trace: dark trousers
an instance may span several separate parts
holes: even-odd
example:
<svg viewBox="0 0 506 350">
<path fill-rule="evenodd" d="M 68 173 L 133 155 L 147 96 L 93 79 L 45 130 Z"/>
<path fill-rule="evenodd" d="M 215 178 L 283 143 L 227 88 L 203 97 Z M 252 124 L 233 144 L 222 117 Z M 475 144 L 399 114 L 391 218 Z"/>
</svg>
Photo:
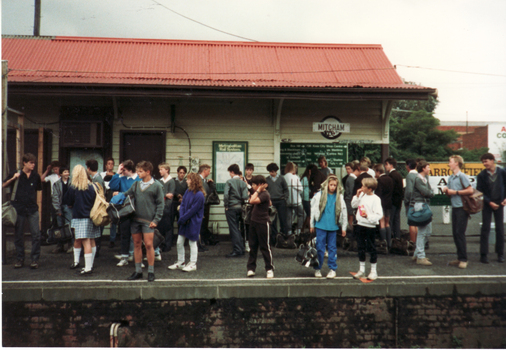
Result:
<svg viewBox="0 0 506 350">
<path fill-rule="evenodd" d="M 357 242 L 359 261 L 364 262 L 366 261 L 366 252 L 370 252 L 370 263 L 377 263 L 377 254 L 374 242 L 375 242 L 375 236 L 376 228 L 371 228 L 363 226 L 355 225 L 355 230 Z"/>
<path fill-rule="evenodd" d="M 210 209 L 210 205 L 206 204 L 204 207 L 204 217 L 201 226 L 200 234 L 200 238 L 204 241 L 204 243 L 209 241 L 210 235 L 209 229 L 208 227 L 209 223 Z"/>
<path fill-rule="evenodd" d="M 392 237 L 395 238 L 400 239 L 401 235 L 401 220 L 400 215 L 401 213 L 402 203 L 398 206 L 392 205 L 390 221 L 390 225 L 392 234 Z"/>
<path fill-rule="evenodd" d="M 15 234 L 14 241 L 16 250 L 16 254 L 17 260 L 24 261 L 25 254 L 24 245 L 24 233 L 25 223 L 28 222 L 30 231 L 32 238 L 31 261 L 38 261 L 40 257 L 40 248 L 41 244 L 40 240 L 39 219 L 39 212 L 37 211 L 32 214 L 28 215 L 17 215 L 17 219 L 15 227 Z"/>
<path fill-rule="evenodd" d="M 304 201 L 303 199 L 302 203 L 305 214 L 310 217 L 310 213 L 311 203 L 310 201 Z"/>
<path fill-rule="evenodd" d="M 241 218 L 242 210 L 239 206 L 239 208 L 229 208 L 225 212 L 228 225 L 233 248 L 233 252 L 239 254 L 244 254 L 244 246 L 241 235 L 239 224 Z"/>
<path fill-rule="evenodd" d="M 482 224 L 480 242 L 480 255 L 488 255 L 489 238 L 492 215 L 494 216 L 495 224 L 496 237 L 495 252 L 499 255 L 504 255 L 504 225 L 503 221 L 504 217 L 504 207 L 500 205 L 498 209 L 494 211 L 488 204 L 484 203 L 482 213 Z"/>
<path fill-rule="evenodd" d="M 256 271 L 256 264 L 258 249 L 260 249 L 265 263 L 265 267 L 266 271 L 271 270 L 275 267 L 273 265 L 272 252 L 270 246 L 270 224 L 268 223 L 261 224 L 255 222 L 251 222 L 249 226 L 250 227 L 249 238 L 249 242 L 250 248 L 249 257 L 247 265 L 247 270 Z"/>
<path fill-rule="evenodd" d="M 173 239 L 173 223 L 174 219 L 173 208 L 173 202 L 164 208 L 164 212 L 162 217 L 158 225 L 159 232 L 164 236 L 165 240 L 165 249 L 171 248 Z"/>
<path fill-rule="evenodd" d="M 119 231 L 121 235 L 121 249 L 120 251 L 122 256 L 128 256 L 129 254 L 130 247 L 131 233 L 131 220 L 129 219 L 122 219 L 120 222 L 119 227 Z"/>
<path fill-rule="evenodd" d="M 282 199 L 278 200 L 271 200 L 273 205 L 277 210 L 278 216 L 280 223 L 280 232 L 286 235 L 286 233 L 287 235 L 289 230 L 287 226 L 287 209 L 286 200 Z M 272 224 L 272 236 L 275 238 L 278 233 L 277 224 L 278 223 L 274 222 Z"/>
<path fill-rule="evenodd" d="M 463 262 L 467 262 L 466 235 L 465 237 L 468 221 L 468 215 L 461 206 L 460 208 L 452 208 L 452 231 L 454 242 L 456 246 L 457 250 L 457 256 L 458 260 Z"/>
</svg>

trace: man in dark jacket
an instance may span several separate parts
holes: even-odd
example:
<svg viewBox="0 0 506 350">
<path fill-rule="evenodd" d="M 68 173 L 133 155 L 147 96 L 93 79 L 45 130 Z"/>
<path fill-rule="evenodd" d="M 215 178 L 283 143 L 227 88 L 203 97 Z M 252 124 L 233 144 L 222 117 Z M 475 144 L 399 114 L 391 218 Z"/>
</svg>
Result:
<svg viewBox="0 0 506 350">
<path fill-rule="evenodd" d="M 392 178 L 385 174 L 385 170 L 383 164 L 377 164 L 372 168 L 375 172 L 375 178 L 377 179 L 378 185 L 377 189 L 375 190 L 375 194 L 381 199 L 381 203 L 383 211 L 383 218 L 380 219 L 380 230 L 381 244 L 382 248 L 388 247 L 389 249 L 391 246 L 391 236 L 390 219 L 392 203 L 392 196 L 394 185 Z"/>
<path fill-rule="evenodd" d="M 484 263 L 488 263 L 488 253 L 489 237 L 492 215 L 493 213 L 495 221 L 496 239 L 495 251 L 498 255 L 498 262 L 504 262 L 504 207 L 506 204 L 506 171 L 496 166 L 494 155 L 487 153 L 481 156 L 481 160 L 485 168 L 477 177 L 477 190 L 483 193 L 483 197 L 484 201 L 482 213 L 482 224 L 480 242 L 480 262 Z"/>
<path fill-rule="evenodd" d="M 201 227 L 200 238 L 198 242 L 199 252 L 207 251 L 208 249 L 201 243 L 204 242 L 210 243 L 209 242 L 211 235 L 208 227 L 209 223 L 210 209 L 210 205 L 206 203 L 204 209 L 204 216 Z M 209 196 L 215 189 L 215 184 L 213 180 L 206 178 L 210 175 L 211 169 L 211 165 L 204 164 L 199 167 L 199 174 L 202 180 L 202 184 L 204 189 L 206 193 L 206 202 Z"/>
<path fill-rule="evenodd" d="M 401 237 L 400 224 L 400 216 L 402 207 L 402 203 L 404 195 L 403 190 L 403 178 L 401 174 L 396 170 L 397 165 L 397 161 L 393 158 L 390 157 L 385 160 L 385 169 L 388 174 L 393 180 L 392 205 L 391 213 L 390 218 L 390 225 L 392 233 L 392 237 L 399 239 Z"/>
</svg>

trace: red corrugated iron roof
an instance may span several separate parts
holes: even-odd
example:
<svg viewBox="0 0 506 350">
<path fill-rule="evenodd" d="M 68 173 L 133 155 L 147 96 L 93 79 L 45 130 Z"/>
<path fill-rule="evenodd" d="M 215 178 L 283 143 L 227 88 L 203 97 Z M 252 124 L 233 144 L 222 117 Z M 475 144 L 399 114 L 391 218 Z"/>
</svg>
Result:
<svg viewBox="0 0 506 350">
<path fill-rule="evenodd" d="M 8 82 L 31 83 L 113 84 L 217 87 L 284 88 L 373 88 L 418 90 L 426 87 L 404 84 L 383 51 L 381 45 L 271 43 L 194 41 L 139 39 L 71 37 L 27 37 L 3 36 L 2 41 L 2 59 L 8 60 L 9 72 Z"/>
</svg>

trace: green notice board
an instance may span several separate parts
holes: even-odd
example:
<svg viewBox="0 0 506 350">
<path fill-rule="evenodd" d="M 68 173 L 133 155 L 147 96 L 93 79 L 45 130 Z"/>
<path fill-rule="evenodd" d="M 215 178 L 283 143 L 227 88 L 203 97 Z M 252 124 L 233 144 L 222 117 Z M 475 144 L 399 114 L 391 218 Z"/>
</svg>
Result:
<svg viewBox="0 0 506 350">
<path fill-rule="evenodd" d="M 318 164 L 318 158 L 320 155 L 324 155 L 328 162 L 328 167 L 333 168 L 344 166 L 348 161 L 348 144 L 326 143 L 280 143 L 280 155 L 281 169 L 284 169 L 287 163 L 291 161 L 297 164 L 301 168 L 305 168 L 308 163 Z"/>
</svg>

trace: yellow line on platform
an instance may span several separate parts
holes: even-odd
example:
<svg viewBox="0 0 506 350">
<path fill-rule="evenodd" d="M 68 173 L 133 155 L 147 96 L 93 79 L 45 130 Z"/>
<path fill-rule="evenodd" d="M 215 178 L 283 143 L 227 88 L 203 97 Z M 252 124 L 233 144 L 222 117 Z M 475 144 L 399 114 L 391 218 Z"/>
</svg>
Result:
<svg viewBox="0 0 506 350">
<path fill-rule="evenodd" d="M 433 276 L 382 276 L 378 277 L 378 280 L 387 280 L 426 279 L 499 279 L 506 278 L 506 275 L 477 275 L 455 276 L 450 276 L 437 275 Z M 37 281 L 3 281 L 2 284 L 29 284 L 52 283 L 95 283 L 99 282 L 118 283 L 147 283 L 147 280 L 138 280 L 134 281 L 124 280 L 98 280 L 83 279 L 79 280 L 59 280 Z M 262 278 L 246 278 L 224 279 L 155 279 L 159 282 L 222 282 L 245 281 L 267 282 L 266 278 L 260 277 Z M 314 281 L 318 280 L 323 281 L 329 280 L 325 278 L 303 277 L 286 277 L 284 278 L 276 278 L 271 281 Z M 335 280 L 353 280 L 353 277 L 336 277 Z"/>
</svg>

